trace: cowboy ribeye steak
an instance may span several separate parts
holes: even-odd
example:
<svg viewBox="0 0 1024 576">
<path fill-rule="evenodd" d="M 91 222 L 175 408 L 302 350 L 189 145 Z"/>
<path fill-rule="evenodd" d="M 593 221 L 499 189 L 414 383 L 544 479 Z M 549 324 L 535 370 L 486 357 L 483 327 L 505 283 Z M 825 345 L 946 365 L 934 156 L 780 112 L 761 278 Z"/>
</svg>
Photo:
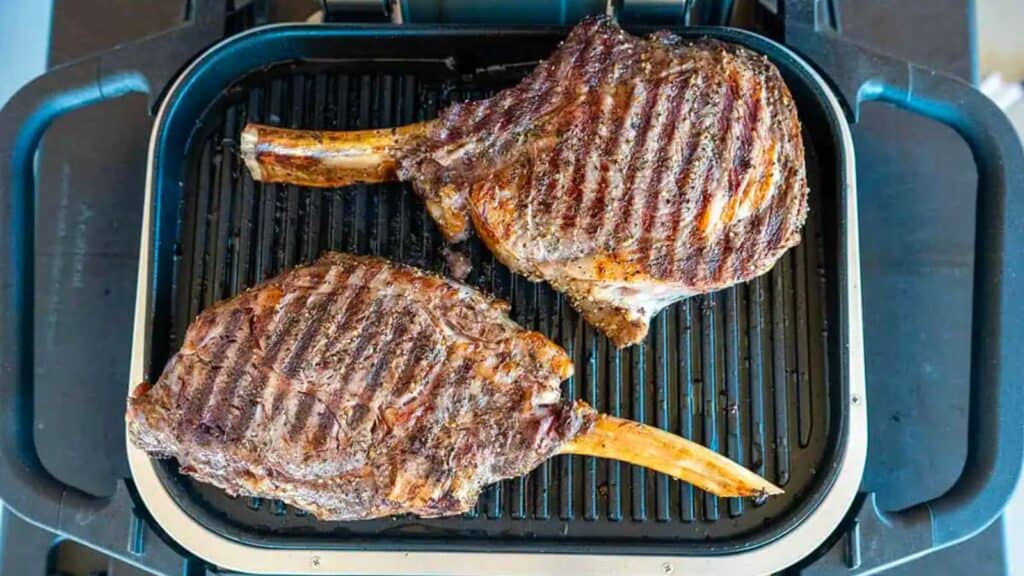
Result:
<svg viewBox="0 0 1024 576">
<path fill-rule="evenodd" d="M 586 19 L 574 29 L 556 51 L 517 85 L 484 100 L 454 104 L 430 122 L 388 130 L 349 132 L 301 131 L 251 125 L 242 133 L 242 154 L 256 179 L 319 186 L 333 186 L 398 178 L 410 181 L 449 241 L 465 238 L 472 228 L 504 264 L 533 280 L 544 280 L 569 296 L 582 314 L 620 346 L 639 342 L 647 333 L 650 318 L 666 305 L 687 296 L 716 290 L 764 273 L 798 238 L 807 210 L 807 188 L 801 130 L 793 100 L 777 69 L 763 56 L 735 45 L 709 40 L 688 41 L 663 31 L 644 38 L 629 35 L 608 19 Z"/>
</svg>

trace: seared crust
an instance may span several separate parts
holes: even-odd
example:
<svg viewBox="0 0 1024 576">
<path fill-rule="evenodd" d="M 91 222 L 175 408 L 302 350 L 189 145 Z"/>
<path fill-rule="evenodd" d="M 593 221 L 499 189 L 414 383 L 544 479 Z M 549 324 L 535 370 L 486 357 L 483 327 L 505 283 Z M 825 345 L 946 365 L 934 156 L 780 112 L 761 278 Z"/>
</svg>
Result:
<svg viewBox="0 0 1024 576">
<path fill-rule="evenodd" d="M 154 455 L 176 457 L 182 471 L 233 493 L 281 499 L 326 519 L 361 519 L 404 513 L 431 516 L 457 514 L 473 506 L 482 487 L 496 480 L 528 472 L 593 423 L 593 410 L 560 401 L 560 382 L 572 374 L 572 363 L 563 350 L 538 333 L 522 329 L 506 317 L 508 306 L 461 284 L 384 260 L 333 253 L 206 310 L 190 326 L 181 350 L 170 360 L 156 385 L 140 384 L 129 401 L 128 419 L 131 441 Z"/>
<path fill-rule="evenodd" d="M 606 19 L 589 19 L 578 25 L 557 51 L 518 85 L 483 101 L 456 104 L 445 111 L 424 137 L 398 151 L 397 176 L 412 180 L 448 239 L 462 239 L 468 232 L 469 221 L 501 261 L 526 277 L 548 281 L 569 296 L 590 322 L 602 328 L 619 346 L 637 342 L 646 335 L 648 319 L 671 301 L 744 281 L 767 271 L 786 250 L 798 242 L 808 208 L 802 139 L 794 102 L 777 69 L 765 57 L 740 47 L 710 40 L 687 41 L 664 32 L 645 39 L 631 36 Z"/>
</svg>

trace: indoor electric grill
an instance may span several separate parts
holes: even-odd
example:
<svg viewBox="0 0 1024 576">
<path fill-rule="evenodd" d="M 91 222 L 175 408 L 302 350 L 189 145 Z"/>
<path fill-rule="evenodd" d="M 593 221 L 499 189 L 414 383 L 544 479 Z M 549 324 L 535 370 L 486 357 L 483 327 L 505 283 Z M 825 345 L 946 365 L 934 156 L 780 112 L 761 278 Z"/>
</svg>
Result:
<svg viewBox="0 0 1024 576">
<path fill-rule="evenodd" d="M 788 48 L 753 33 L 723 28 L 675 27 L 685 37 L 716 37 L 765 54 L 780 68 L 798 106 L 805 132 L 811 211 L 802 241 L 769 274 L 741 286 L 684 301 L 657 316 L 645 344 L 618 352 L 548 288 L 512 275 L 475 239 L 463 247 L 474 264 L 467 282 L 512 303 L 512 319 L 561 343 L 575 360 L 576 376 L 564 384 L 565 396 L 583 398 L 602 411 L 650 423 L 692 438 L 748 466 L 784 488 L 786 495 L 764 501 L 719 499 L 642 468 L 576 456 L 558 456 L 528 476 L 489 487 L 472 513 L 447 519 L 393 518 L 361 522 L 320 522 L 279 502 L 233 497 L 179 474 L 175 461 L 157 462 L 128 445 L 132 477 L 112 498 L 96 499 L 56 484 L 31 457 L 31 429 L 4 438 L 4 496 L 15 509 L 49 527 L 96 543 L 95 517 L 133 518 L 129 550 L 136 563 L 162 570 L 167 559 L 147 555 L 146 534 L 155 531 L 213 566 L 247 572 L 292 573 L 766 573 L 786 568 L 809 555 L 839 529 L 856 497 L 866 453 L 866 413 L 861 336 L 857 213 L 853 150 L 847 123 L 863 99 L 881 99 L 951 124 L 971 144 L 979 170 L 979 227 L 969 457 L 961 482 L 939 500 L 887 517 L 869 533 L 849 532 L 850 565 L 864 571 L 880 567 L 856 561 L 857 538 L 885 538 L 885 529 L 920 531 L 921 539 L 899 557 L 961 539 L 990 522 L 1012 488 L 1021 457 L 1020 394 L 1009 386 L 1021 367 L 1001 329 L 1003 301 L 1013 301 L 1020 288 L 1005 274 L 1022 257 L 1005 243 L 1020 238 L 1021 213 L 1009 191 L 1021 192 L 1024 161 L 1006 119 L 978 94 L 958 81 L 865 51 L 830 35 L 828 6 L 792 2 L 785 5 L 786 43 L 829 73 L 828 80 Z M 31 367 L 24 316 L 32 282 L 24 280 L 32 217 L 30 156 L 48 120 L 74 107 L 140 90 L 161 97 L 150 148 L 130 385 L 156 379 L 192 319 L 204 307 L 329 250 L 374 254 L 444 273 L 444 244 L 421 204 L 404 183 L 317 190 L 252 182 L 237 155 L 238 133 L 248 120 L 297 128 L 352 129 L 384 127 L 431 118 L 450 101 L 480 98 L 513 84 L 564 37 L 565 28 L 489 26 L 347 24 L 267 26 L 236 35 L 207 50 L 182 71 L 149 62 L 153 48 L 194 49 L 225 23 L 210 2 L 194 5 L 193 23 L 138 50 L 126 49 L 57 71 L 29 87 L 4 111 L 5 146 L 13 145 L 2 176 L 12 201 L 4 215 L 14 242 L 4 261 L 5 295 L 15 311 L 4 338 L 4 408 L 18 425 L 31 398 Z M 628 2 L 611 7 L 625 26 L 638 34 L 657 28 L 665 5 Z M 415 22 L 433 18 L 412 2 L 392 5 L 391 18 Z M 603 1 L 562 10 L 561 23 L 608 10 Z M 380 3 L 327 3 L 360 9 Z M 8 484 L 22 487 L 11 499 Z"/>
</svg>

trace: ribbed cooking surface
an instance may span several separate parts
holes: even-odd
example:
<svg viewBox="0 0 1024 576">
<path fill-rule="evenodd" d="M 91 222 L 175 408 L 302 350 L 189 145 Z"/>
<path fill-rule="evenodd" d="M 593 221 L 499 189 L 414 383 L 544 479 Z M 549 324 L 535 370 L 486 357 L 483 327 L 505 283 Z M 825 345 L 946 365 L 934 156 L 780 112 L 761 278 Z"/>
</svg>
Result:
<svg viewBox="0 0 1024 576">
<path fill-rule="evenodd" d="M 321 546 L 369 545 L 450 546 L 457 539 L 489 549 L 509 545 L 519 549 L 585 542 L 670 543 L 681 553 L 691 544 L 704 552 L 738 546 L 801 509 L 808 494 L 815 493 L 815 472 L 825 460 L 830 432 L 825 273 L 820 209 L 816 209 L 814 157 L 810 152 L 811 210 L 802 243 L 779 262 L 772 272 L 745 285 L 678 303 L 657 316 L 645 344 L 618 352 L 545 284 L 533 284 L 506 271 L 475 238 L 458 249 L 470 255 L 474 266 L 466 282 L 511 302 L 514 320 L 542 332 L 565 347 L 576 363 L 576 376 L 563 384 L 566 397 L 584 399 L 601 411 L 660 426 L 722 452 L 784 488 L 787 494 L 764 503 L 712 497 L 688 485 L 638 467 L 586 457 L 560 456 L 528 475 L 487 488 L 476 510 L 464 517 L 430 520 L 399 518 L 351 523 L 325 523 L 276 502 L 232 497 L 175 473 L 176 463 L 165 463 L 165 482 L 172 493 L 192 500 L 191 513 L 224 534 L 266 545 L 311 542 Z M 444 243 L 429 216 L 407 185 L 397 183 L 325 191 L 254 183 L 237 156 L 237 136 L 247 120 L 300 128 L 357 129 L 390 126 L 431 118 L 449 102 L 483 97 L 516 80 L 505 71 L 467 77 L 420 66 L 389 65 L 396 74 L 361 74 L 360 63 L 282 65 L 240 83 L 207 113 L 191 147 L 192 162 L 185 179 L 175 278 L 171 349 L 175 351 L 190 320 L 204 307 L 329 250 L 379 255 L 432 270 L 445 271 Z"/>
</svg>

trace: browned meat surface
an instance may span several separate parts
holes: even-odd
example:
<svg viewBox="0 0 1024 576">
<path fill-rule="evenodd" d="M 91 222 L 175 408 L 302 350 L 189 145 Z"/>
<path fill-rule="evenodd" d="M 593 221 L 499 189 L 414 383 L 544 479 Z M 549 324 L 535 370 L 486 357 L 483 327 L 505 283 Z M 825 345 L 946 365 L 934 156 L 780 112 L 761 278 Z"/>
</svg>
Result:
<svg viewBox="0 0 1024 576">
<path fill-rule="evenodd" d="M 525 474 L 555 453 L 575 453 L 616 458 L 662 471 L 726 497 L 778 493 L 778 489 L 743 467 L 699 445 L 645 425 L 598 414 L 583 402 L 570 403 L 560 400 L 560 382 L 572 374 L 572 363 L 564 351 L 539 333 L 524 330 L 506 317 L 507 305 L 460 284 L 376 258 L 329 254 L 310 266 L 292 271 L 201 313 L 187 331 L 184 342 L 155 385 L 140 384 L 130 397 L 127 415 L 132 443 L 155 456 L 176 457 L 183 472 L 233 493 L 281 499 L 325 519 L 361 519 L 405 513 L 429 516 L 458 514 L 473 506 L 482 487 L 499 479 Z"/>
<path fill-rule="evenodd" d="M 576 27 L 555 53 L 516 86 L 485 100 L 452 105 L 431 123 L 381 131 L 318 133 L 249 126 L 243 136 L 243 154 L 257 179 L 329 186 L 397 178 L 410 180 L 449 240 L 464 239 L 472 226 L 503 264 L 533 279 L 545 280 L 570 297 L 577 308 L 620 346 L 642 341 L 652 315 L 675 300 L 742 282 L 767 271 L 786 249 L 796 244 L 807 212 L 807 191 L 801 135 L 795 105 L 776 68 L 764 57 L 737 46 L 709 40 L 687 41 L 664 31 L 643 39 L 629 35 L 607 19 L 588 19 Z"/>
<path fill-rule="evenodd" d="M 479 235 L 507 265 L 531 277 L 546 280 L 571 296 L 586 317 L 620 344 L 634 343 L 646 334 L 648 319 L 667 303 L 688 295 L 710 291 L 762 274 L 797 240 L 807 211 L 802 142 L 794 104 L 776 69 L 763 57 L 737 47 L 710 41 L 685 42 L 666 32 L 647 39 L 632 37 L 605 20 L 590 20 L 576 29 L 558 51 L 519 85 L 488 100 L 455 105 L 442 114 L 436 129 L 399 157 L 398 177 L 412 179 L 423 198 L 472 220 Z M 448 229 L 451 236 L 461 236 L 462 230 Z"/>
<path fill-rule="evenodd" d="M 249 126 L 243 136 L 243 154 L 257 179 L 331 186 L 396 178 L 410 180 L 449 240 L 464 239 L 472 226 L 499 259 L 518 273 L 547 282 L 570 296 L 576 307 L 619 346 L 638 342 L 647 334 L 649 319 L 665 305 L 687 296 L 716 290 L 764 273 L 798 238 L 807 210 L 807 191 L 801 135 L 795 105 L 776 68 L 766 58 L 737 46 L 709 40 L 687 41 L 663 31 L 645 39 L 631 36 L 606 19 L 589 19 L 578 25 L 554 54 L 516 86 L 485 100 L 452 105 L 431 123 L 381 131 L 318 133 Z"/>
<path fill-rule="evenodd" d="M 593 410 L 560 401 L 560 383 L 573 369 L 564 351 L 539 334 L 522 329 L 507 318 L 504 304 L 444 279 L 377 259 L 330 254 L 309 267 L 301 268 L 203 312 L 189 329 L 180 352 L 171 359 L 156 386 L 140 385 L 129 404 L 129 429 L 133 443 L 154 454 L 177 457 L 183 471 L 231 492 L 279 498 L 328 519 L 369 518 L 408 512 L 424 516 L 456 514 L 471 507 L 485 484 L 530 471 L 593 421 Z"/>
</svg>

